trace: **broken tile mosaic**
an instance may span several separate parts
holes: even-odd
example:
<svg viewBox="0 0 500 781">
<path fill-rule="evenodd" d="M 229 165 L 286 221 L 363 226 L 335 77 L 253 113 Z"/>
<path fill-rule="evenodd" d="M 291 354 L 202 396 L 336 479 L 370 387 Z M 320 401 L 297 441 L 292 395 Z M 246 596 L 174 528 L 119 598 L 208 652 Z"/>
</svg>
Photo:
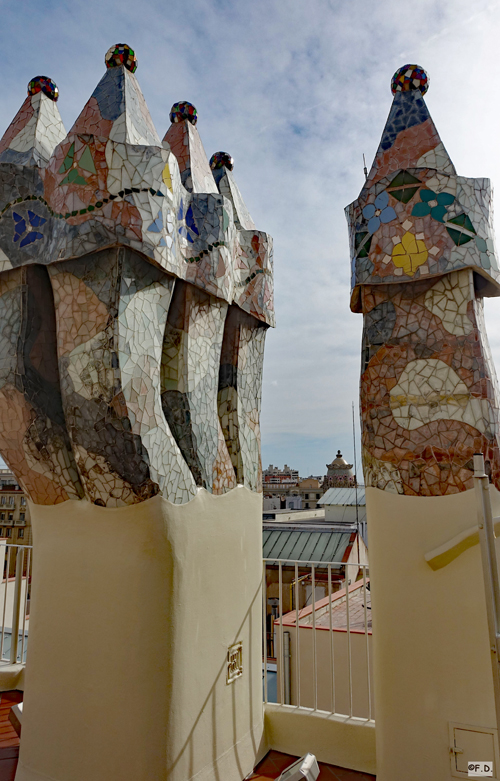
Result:
<svg viewBox="0 0 500 781">
<path fill-rule="evenodd" d="M 234 164 L 233 158 L 228 153 L 221 151 L 214 153 L 210 159 L 210 166 L 211 170 L 225 168 L 232 171 Z"/>
<path fill-rule="evenodd" d="M 399 91 L 409 91 L 418 90 L 423 95 L 427 92 L 429 84 L 429 79 L 427 73 L 417 65 L 406 64 L 399 69 L 394 75 L 391 82 L 391 90 L 393 94 Z"/>
<path fill-rule="evenodd" d="M 40 92 L 42 92 L 54 101 L 58 101 L 59 92 L 57 86 L 53 80 L 44 76 L 37 76 L 28 83 L 28 95 L 33 96 Z"/>
<path fill-rule="evenodd" d="M 191 124 L 196 125 L 198 117 L 196 108 L 190 103 L 186 101 L 179 101 L 181 102 L 174 103 L 170 112 L 170 119 L 171 123 L 183 122 L 184 120 L 188 120 Z"/>
<path fill-rule="evenodd" d="M 240 483 L 255 491 L 261 490 L 259 415 L 265 332 L 274 322 L 271 237 L 256 230 L 229 167 L 212 171 L 196 126 L 196 109 L 186 102 L 174 105 L 172 123 L 161 143 L 134 73 L 138 64 L 134 51 L 123 43 L 108 50 L 104 75 L 68 133 L 64 128 L 54 99 L 47 91 L 50 80 L 30 82 L 29 94 L 0 142 L 0 416 L 0 452 L 34 502 L 44 504 L 83 498 L 105 507 L 137 503 L 159 494 L 176 503 L 187 502 L 200 487 L 221 494 Z"/>
<path fill-rule="evenodd" d="M 363 459 L 365 483 L 383 490 L 410 495 L 430 496 L 457 493 L 473 487 L 473 453 L 483 452 L 493 483 L 500 488 L 499 427 L 499 400 L 497 383 L 484 328 L 483 297 L 500 295 L 500 276 L 494 248 L 489 180 L 458 177 L 422 98 L 429 84 L 425 72 L 417 66 L 404 66 L 395 74 L 392 84 L 394 99 L 375 159 L 359 198 L 347 208 L 352 264 L 351 310 L 363 313 L 364 322 L 362 351 L 361 404 Z"/>
<path fill-rule="evenodd" d="M 109 49 L 105 56 L 105 63 L 107 68 L 119 67 L 123 65 L 125 67 L 131 72 L 134 73 L 137 68 L 137 58 L 134 51 L 126 44 L 117 44 Z"/>
</svg>

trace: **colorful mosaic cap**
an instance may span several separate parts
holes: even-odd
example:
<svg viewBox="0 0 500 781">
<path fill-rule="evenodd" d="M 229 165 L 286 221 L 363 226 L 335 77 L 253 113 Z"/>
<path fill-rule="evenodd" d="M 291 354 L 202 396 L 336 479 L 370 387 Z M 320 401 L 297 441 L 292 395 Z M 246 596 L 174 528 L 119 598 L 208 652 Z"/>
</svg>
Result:
<svg viewBox="0 0 500 781">
<path fill-rule="evenodd" d="M 42 92 L 53 101 L 57 101 L 59 96 L 59 91 L 57 86 L 53 80 L 44 76 L 37 76 L 30 81 L 28 85 L 28 95 L 33 96 L 40 92 Z"/>
<path fill-rule="evenodd" d="M 396 71 L 391 81 L 391 90 L 394 95 L 398 92 L 420 90 L 423 96 L 427 92 L 429 84 L 429 78 L 424 69 L 417 65 L 411 64 L 407 64 Z"/>
<path fill-rule="evenodd" d="M 187 120 L 192 124 L 196 125 L 198 117 L 196 108 L 190 103 L 186 101 L 179 101 L 181 102 L 174 103 L 170 112 L 170 119 L 171 123 L 178 123 Z"/>
<path fill-rule="evenodd" d="M 234 163 L 233 159 L 229 153 L 221 151 L 214 153 L 210 159 L 210 168 L 213 170 L 222 168 L 226 168 L 230 170 L 233 170 Z"/>
<path fill-rule="evenodd" d="M 119 43 L 109 48 L 105 56 L 105 62 L 107 69 L 120 66 L 123 65 L 133 74 L 137 69 L 137 58 L 134 51 L 126 44 Z"/>
</svg>

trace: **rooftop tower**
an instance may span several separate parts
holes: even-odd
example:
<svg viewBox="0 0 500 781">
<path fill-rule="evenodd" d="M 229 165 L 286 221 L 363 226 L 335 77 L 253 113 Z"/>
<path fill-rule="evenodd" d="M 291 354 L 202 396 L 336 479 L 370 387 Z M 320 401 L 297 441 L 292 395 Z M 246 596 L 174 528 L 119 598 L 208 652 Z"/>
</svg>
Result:
<svg viewBox="0 0 500 781">
<path fill-rule="evenodd" d="M 500 295 L 500 277 L 492 230 L 490 181 L 458 176 L 424 101 L 430 79 L 420 66 L 409 64 L 398 70 L 392 80 L 393 101 L 375 158 L 359 197 L 347 208 L 352 266 L 351 309 L 363 314 L 363 327 L 360 401 L 374 633 L 374 670 L 377 730 L 377 780 L 382 781 L 451 779 L 467 771 L 467 756 L 457 754 L 458 734 L 472 737 L 495 722 L 492 676 L 475 500 L 473 454 L 483 452 L 491 478 L 490 492 L 497 515 L 500 509 L 499 404 L 497 381 L 488 346 L 483 317 L 483 297 Z M 465 110 L 466 96 L 460 94 L 461 110 Z"/>
</svg>

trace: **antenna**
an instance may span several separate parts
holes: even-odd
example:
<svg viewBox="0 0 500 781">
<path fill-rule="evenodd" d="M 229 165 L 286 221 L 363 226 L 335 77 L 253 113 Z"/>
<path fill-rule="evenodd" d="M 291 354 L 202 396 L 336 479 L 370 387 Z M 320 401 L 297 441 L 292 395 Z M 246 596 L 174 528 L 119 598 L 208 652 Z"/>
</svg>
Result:
<svg viewBox="0 0 500 781">
<path fill-rule="evenodd" d="M 368 172 L 366 164 L 365 156 L 363 152 L 363 160 L 365 180 L 368 176 Z"/>
<path fill-rule="evenodd" d="M 356 524 L 358 539 L 357 538 L 358 558 L 358 565 L 360 562 L 360 556 L 359 533 L 359 525 L 358 502 L 357 479 L 357 467 L 356 454 L 355 431 L 355 421 L 354 406 L 354 402 L 352 402 L 352 413 L 353 435 L 354 461 L 355 474 L 354 478 L 355 488 L 356 515 Z"/>
</svg>

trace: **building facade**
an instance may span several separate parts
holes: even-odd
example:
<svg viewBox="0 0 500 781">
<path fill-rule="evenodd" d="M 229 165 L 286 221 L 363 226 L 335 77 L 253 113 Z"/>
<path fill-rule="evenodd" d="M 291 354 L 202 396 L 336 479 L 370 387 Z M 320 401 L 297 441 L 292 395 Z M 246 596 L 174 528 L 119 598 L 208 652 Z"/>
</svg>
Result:
<svg viewBox="0 0 500 781">
<path fill-rule="evenodd" d="M 0 538 L 6 539 L 7 544 L 32 545 L 32 530 L 29 509 L 26 497 L 11 471 L 7 468 L 1 468 L 0 473 Z"/>
<path fill-rule="evenodd" d="M 294 482 L 276 482 L 278 483 L 263 482 L 264 504 L 264 509 L 316 509 L 317 503 L 321 497 L 323 492 L 320 481 L 315 478 L 308 478 L 301 480 L 299 478 Z"/>
<path fill-rule="evenodd" d="M 330 464 L 326 464 L 327 474 L 323 476 L 311 476 L 300 479 L 298 470 L 294 470 L 285 464 L 283 469 L 270 465 L 263 473 L 264 509 L 316 509 L 321 498 L 328 489 L 334 487 L 350 487 L 355 485 L 356 478 L 353 472 L 353 464 L 348 464 L 339 449 L 336 457 Z"/>
<path fill-rule="evenodd" d="M 296 484 L 299 480 L 299 472 L 285 464 L 282 470 L 276 467 L 271 464 L 267 469 L 263 470 L 263 482 L 264 486 L 271 485 L 285 485 Z"/>
</svg>

